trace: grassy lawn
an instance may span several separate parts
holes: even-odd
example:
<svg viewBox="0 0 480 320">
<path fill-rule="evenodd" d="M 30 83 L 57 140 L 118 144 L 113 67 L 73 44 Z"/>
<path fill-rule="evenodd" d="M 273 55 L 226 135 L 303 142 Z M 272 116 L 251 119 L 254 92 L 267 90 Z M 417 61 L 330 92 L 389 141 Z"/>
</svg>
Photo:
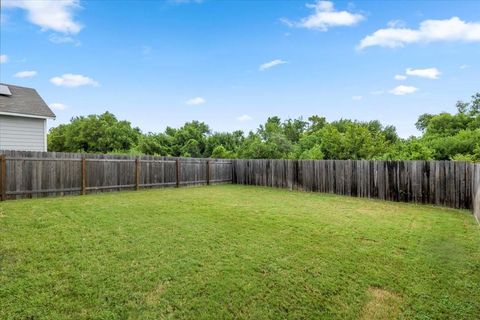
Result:
<svg viewBox="0 0 480 320">
<path fill-rule="evenodd" d="M 466 211 L 321 194 L 296 192 L 268 188 L 225 185 L 193 188 L 163 189 L 70 197 L 12 201 L 0 203 L 0 319 L 160 319 L 164 318 L 207 319 L 249 318 L 254 319 L 412 319 L 480 319 L 480 229 L 471 214 Z"/>
</svg>

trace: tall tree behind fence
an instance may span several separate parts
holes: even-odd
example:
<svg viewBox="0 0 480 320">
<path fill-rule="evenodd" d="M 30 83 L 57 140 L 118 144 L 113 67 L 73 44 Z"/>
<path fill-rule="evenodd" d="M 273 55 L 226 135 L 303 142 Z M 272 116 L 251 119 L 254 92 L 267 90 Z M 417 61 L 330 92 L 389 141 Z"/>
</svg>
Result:
<svg viewBox="0 0 480 320">
<path fill-rule="evenodd" d="M 435 204 L 454 208 L 473 209 L 474 167 L 473 163 L 450 161 L 378 161 L 356 160 L 233 160 L 233 183 L 242 184 L 267 186 L 309 191 L 330 193 L 395 201 Z M 480 176 L 477 165 L 476 187 L 478 188 Z M 480 202 L 480 194 L 476 191 L 476 203 Z"/>
<path fill-rule="evenodd" d="M 158 187 L 179 186 L 228 182 L 232 182 L 232 161 L 228 160 L 181 158 L 171 158 L 147 156 L 100 155 L 90 154 L 8 151 L 0 151 L 0 196 L 2 200 L 29 197 L 39 197 L 51 195 L 83 194 L 97 192 Z"/>
</svg>

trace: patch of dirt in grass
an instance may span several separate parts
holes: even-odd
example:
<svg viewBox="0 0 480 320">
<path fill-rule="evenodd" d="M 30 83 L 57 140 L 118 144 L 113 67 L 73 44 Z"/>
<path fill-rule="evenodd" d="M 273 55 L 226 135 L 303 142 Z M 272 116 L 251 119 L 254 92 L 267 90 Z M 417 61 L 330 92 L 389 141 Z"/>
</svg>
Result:
<svg viewBox="0 0 480 320">
<path fill-rule="evenodd" d="M 402 246 L 398 246 L 396 247 L 395 247 L 392 253 L 393 253 L 393 256 L 401 258 L 405 256 L 405 255 L 408 251 L 408 248 Z"/>
<path fill-rule="evenodd" d="M 156 305 L 159 300 L 161 296 L 164 292 L 166 288 L 166 285 L 163 283 L 161 283 L 159 284 L 149 292 L 147 294 L 145 298 L 146 303 L 149 305 Z"/>
<path fill-rule="evenodd" d="M 395 293 L 382 288 L 374 287 L 369 287 L 368 292 L 370 299 L 364 307 L 362 312 L 361 319 L 365 320 L 378 319 L 397 319 L 400 312 L 401 297 Z"/>
<path fill-rule="evenodd" d="M 362 237 L 357 237 L 356 239 L 363 243 L 372 243 L 372 244 L 377 242 L 377 240 L 368 238 L 361 236 Z"/>
</svg>

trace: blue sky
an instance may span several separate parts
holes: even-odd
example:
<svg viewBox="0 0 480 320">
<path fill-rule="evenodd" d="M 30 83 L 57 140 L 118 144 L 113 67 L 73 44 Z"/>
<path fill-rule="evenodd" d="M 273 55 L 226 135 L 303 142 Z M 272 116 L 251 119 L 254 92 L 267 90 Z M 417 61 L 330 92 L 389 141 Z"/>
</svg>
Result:
<svg viewBox="0 0 480 320">
<path fill-rule="evenodd" d="M 456 100 L 467 100 L 480 89 L 480 2 L 382 1 L 202 1 L 60 1 L 2 0 L 0 42 L 1 66 L 1 82 L 36 88 L 58 116 L 49 126 L 67 122 L 74 116 L 111 111 L 121 119 L 127 119 L 144 131 L 158 132 L 169 126 L 177 127 L 190 120 L 206 121 L 214 131 L 249 130 L 255 128 L 269 116 L 277 115 L 283 118 L 307 117 L 316 114 L 331 120 L 346 118 L 362 120 L 380 119 L 383 124 L 394 124 L 403 137 L 418 133 L 413 125 L 421 113 L 453 112 Z"/>
</svg>

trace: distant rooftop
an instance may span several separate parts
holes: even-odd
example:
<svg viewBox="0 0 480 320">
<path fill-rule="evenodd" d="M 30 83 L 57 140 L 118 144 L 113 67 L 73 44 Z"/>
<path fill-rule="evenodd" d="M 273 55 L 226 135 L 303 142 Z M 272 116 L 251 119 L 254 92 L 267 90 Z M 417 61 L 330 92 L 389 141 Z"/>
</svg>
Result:
<svg viewBox="0 0 480 320">
<path fill-rule="evenodd" d="M 35 89 L 2 83 L 0 83 L 0 113 L 8 113 L 26 115 L 49 118 L 55 118 L 55 115 L 45 102 L 40 96 Z"/>
</svg>

